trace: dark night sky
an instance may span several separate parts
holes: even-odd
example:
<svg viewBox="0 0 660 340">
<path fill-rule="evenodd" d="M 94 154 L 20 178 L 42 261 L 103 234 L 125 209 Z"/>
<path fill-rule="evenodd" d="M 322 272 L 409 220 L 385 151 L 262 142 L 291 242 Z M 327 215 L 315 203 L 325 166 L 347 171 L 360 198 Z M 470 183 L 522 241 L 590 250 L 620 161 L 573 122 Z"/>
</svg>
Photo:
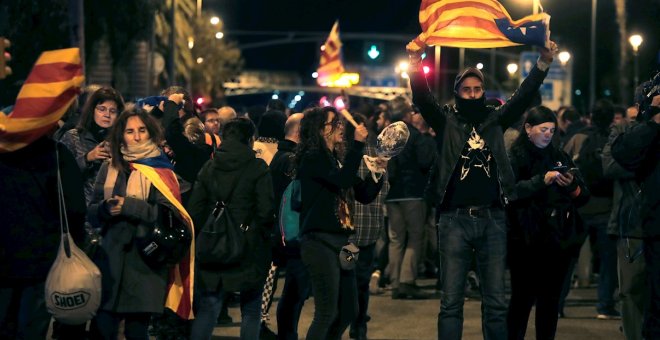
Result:
<svg viewBox="0 0 660 340">
<path fill-rule="evenodd" d="M 226 31 L 236 30 L 287 31 L 329 31 L 335 19 L 339 18 L 341 32 L 362 32 L 404 34 L 412 38 L 420 33 L 418 14 L 420 0 L 205 0 L 203 4 L 204 11 L 214 12 L 223 18 Z M 564 49 L 572 52 L 574 65 L 574 89 L 580 88 L 586 94 L 588 86 L 590 13 L 592 0 L 541 0 L 545 10 L 551 15 L 551 37 Z M 660 49 L 660 39 L 655 38 L 660 32 L 660 0 L 627 0 L 628 22 L 628 34 L 639 33 L 645 38 L 640 50 L 640 76 L 642 80 L 649 77 L 652 71 L 659 69 Z M 319 43 L 302 43 L 247 50 L 243 53 L 247 69 L 269 69 L 299 71 L 305 78 L 318 66 L 317 51 Z M 615 19 L 614 0 L 598 0 L 597 25 L 597 93 L 601 93 L 618 79 L 617 69 L 618 65 L 618 30 Z M 530 14 L 532 0 L 501 0 L 514 20 Z M 344 41 L 344 59 L 346 64 L 362 62 L 363 42 Z M 405 43 L 392 42 L 384 45 L 384 54 L 391 63 L 405 55 Z M 456 68 L 457 62 L 455 49 L 443 49 L 443 67 Z M 232 37 L 229 33 L 226 38 L 236 40 L 241 44 L 265 38 Z M 521 48 L 508 48 L 509 52 L 517 52 Z M 501 61 L 503 70 L 507 61 Z"/>
</svg>

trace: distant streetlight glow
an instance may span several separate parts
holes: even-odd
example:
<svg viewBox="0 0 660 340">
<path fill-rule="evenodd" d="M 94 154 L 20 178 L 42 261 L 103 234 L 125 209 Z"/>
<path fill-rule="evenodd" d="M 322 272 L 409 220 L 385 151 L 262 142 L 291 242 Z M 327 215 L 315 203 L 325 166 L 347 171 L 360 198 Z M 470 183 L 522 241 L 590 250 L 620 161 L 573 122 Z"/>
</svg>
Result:
<svg viewBox="0 0 660 340">
<path fill-rule="evenodd" d="M 210 19 L 210 23 L 213 25 L 218 25 L 220 22 L 220 18 L 216 16 L 215 16 Z"/>
<path fill-rule="evenodd" d="M 569 52 L 565 51 L 558 53 L 558 57 L 562 65 L 566 65 L 567 63 L 570 59 L 571 58 L 571 54 Z"/>
<path fill-rule="evenodd" d="M 517 72 L 518 68 L 518 64 L 514 63 L 511 63 L 507 65 L 507 69 L 508 73 L 512 76 Z"/>
<path fill-rule="evenodd" d="M 194 38 L 192 37 L 188 37 L 188 48 L 191 49 L 194 47 Z"/>
<path fill-rule="evenodd" d="M 638 49 L 641 44 L 642 44 L 643 40 L 642 36 L 641 36 L 637 34 L 635 35 L 630 36 L 629 41 L 633 48 L 634 53 L 635 52 L 638 52 Z"/>
<path fill-rule="evenodd" d="M 430 67 L 428 66 L 423 66 L 423 72 L 424 74 L 428 74 L 430 71 Z"/>
<path fill-rule="evenodd" d="M 197 64 L 199 64 L 203 63 L 204 59 L 202 57 L 198 57 L 196 60 Z"/>
<path fill-rule="evenodd" d="M 299 95 L 296 95 L 294 98 L 294 99 L 296 102 L 301 100 L 303 98 Z"/>
<path fill-rule="evenodd" d="M 476 66 L 477 69 L 482 70 L 484 66 L 483 63 L 478 63 Z"/>
<path fill-rule="evenodd" d="M 224 33 L 222 32 L 218 32 L 215 34 L 215 38 L 218 39 L 222 39 L 224 37 Z"/>
<path fill-rule="evenodd" d="M 409 77 L 408 73 L 404 71 L 404 72 L 401 73 L 401 77 L 405 79 L 409 79 Z"/>
<path fill-rule="evenodd" d="M 398 72 L 404 72 L 408 71 L 409 65 L 410 64 L 406 61 L 401 61 L 398 65 L 398 69 L 397 67 Z"/>
<path fill-rule="evenodd" d="M 274 99 L 279 99 L 279 98 L 278 94 L 273 94 L 271 98 Z"/>
<path fill-rule="evenodd" d="M 313 72 L 312 74 L 312 78 L 314 78 L 314 79 L 318 78 L 319 74 L 318 76 L 318 72 Z"/>
</svg>

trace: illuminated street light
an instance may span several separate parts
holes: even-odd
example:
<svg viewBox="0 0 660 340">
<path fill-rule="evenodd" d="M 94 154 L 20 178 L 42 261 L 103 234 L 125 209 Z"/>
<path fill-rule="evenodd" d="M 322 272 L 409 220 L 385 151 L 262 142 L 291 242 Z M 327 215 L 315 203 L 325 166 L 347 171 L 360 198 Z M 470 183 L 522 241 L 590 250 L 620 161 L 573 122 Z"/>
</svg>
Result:
<svg viewBox="0 0 660 340">
<path fill-rule="evenodd" d="M 510 76 L 512 76 L 517 72 L 518 68 L 518 64 L 514 63 L 511 63 L 507 65 L 507 70 Z"/>
<path fill-rule="evenodd" d="M 220 18 L 216 16 L 215 16 L 210 19 L 210 23 L 213 25 L 218 25 L 220 22 Z"/>
<path fill-rule="evenodd" d="M 224 33 L 222 32 L 218 32 L 215 34 L 215 38 L 218 39 L 222 39 L 224 37 Z"/>
<path fill-rule="evenodd" d="M 318 72 L 313 72 L 312 74 L 312 78 L 316 79 L 316 77 L 317 79 L 319 75 Z"/>
<path fill-rule="evenodd" d="M 409 65 L 410 64 L 406 61 L 402 61 L 398 64 L 398 68 L 399 72 L 404 72 L 408 71 Z"/>
<path fill-rule="evenodd" d="M 482 70 L 484 66 L 483 63 L 477 63 L 476 68 L 480 70 Z"/>
<path fill-rule="evenodd" d="M 274 94 L 270 97 L 273 99 L 279 99 L 279 98 L 278 94 Z"/>
<path fill-rule="evenodd" d="M 565 51 L 558 53 L 558 57 L 560 62 L 564 67 L 567 64 L 571 57 L 571 55 L 569 52 Z"/>
<path fill-rule="evenodd" d="M 629 37 L 629 41 L 633 48 L 633 50 L 636 54 L 638 51 L 638 49 L 641 44 L 642 44 L 643 40 L 643 39 L 640 35 L 636 34 Z"/>
<path fill-rule="evenodd" d="M 633 87 L 636 87 L 639 83 L 639 46 L 643 43 L 643 39 L 641 35 L 636 34 L 629 37 L 629 41 L 632 46 L 633 50 L 634 58 L 634 83 Z"/>
<path fill-rule="evenodd" d="M 194 38 L 192 37 L 188 37 L 188 47 L 189 49 L 193 49 L 194 45 Z"/>
<path fill-rule="evenodd" d="M 204 59 L 202 57 L 198 57 L 196 60 L 197 64 L 199 64 L 203 63 Z"/>
</svg>

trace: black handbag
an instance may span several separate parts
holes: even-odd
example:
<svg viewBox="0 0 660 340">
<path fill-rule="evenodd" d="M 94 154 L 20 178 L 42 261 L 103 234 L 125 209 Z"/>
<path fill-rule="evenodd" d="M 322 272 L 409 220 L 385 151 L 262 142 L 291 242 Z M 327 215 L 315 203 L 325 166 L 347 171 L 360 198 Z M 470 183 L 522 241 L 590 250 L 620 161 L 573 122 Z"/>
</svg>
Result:
<svg viewBox="0 0 660 340">
<path fill-rule="evenodd" d="M 251 217 L 251 213 L 247 215 L 243 223 L 238 224 L 235 218 L 233 217 L 228 205 L 230 204 L 234 190 L 237 186 L 242 176 L 240 176 L 233 184 L 226 201 L 218 200 L 206 221 L 196 240 L 196 260 L 200 265 L 210 267 L 232 267 L 240 264 L 245 255 L 247 247 L 247 241 L 246 234 L 250 228 L 248 223 Z M 241 170 L 241 175 L 245 172 Z"/>
</svg>

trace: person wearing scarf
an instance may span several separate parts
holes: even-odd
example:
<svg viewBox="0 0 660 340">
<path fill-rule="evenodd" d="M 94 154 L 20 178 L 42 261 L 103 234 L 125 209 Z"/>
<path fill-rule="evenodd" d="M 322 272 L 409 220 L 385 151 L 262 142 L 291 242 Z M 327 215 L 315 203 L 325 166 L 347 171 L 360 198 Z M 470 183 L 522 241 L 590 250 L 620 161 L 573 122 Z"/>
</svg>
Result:
<svg viewBox="0 0 660 340">
<path fill-rule="evenodd" d="M 111 160 L 103 163 L 99 171 L 92 200 L 88 212 L 88 219 L 93 226 L 102 229 L 103 238 L 100 251 L 93 257 L 102 272 L 102 302 L 96 318 L 100 338 L 116 340 L 121 320 L 125 321 L 124 331 L 126 339 L 148 339 L 148 328 L 151 315 L 163 313 L 163 306 L 171 309 L 184 319 L 192 319 L 193 249 L 173 268 L 163 265 L 147 264 L 134 243 L 139 226 L 153 226 L 157 221 L 160 212 L 164 209 L 170 209 L 190 228 L 190 234 L 194 235 L 192 221 L 180 202 L 180 186 L 167 158 L 158 147 L 164 136 L 156 121 L 144 110 L 134 109 L 122 113 L 109 133 L 110 153 Z"/>
<path fill-rule="evenodd" d="M 86 204 L 89 205 L 94 191 L 94 182 L 103 161 L 109 158 L 109 149 L 106 145 L 105 140 L 108 131 L 116 119 L 119 113 L 123 111 L 124 103 L 122 97 L 115 89 L 108 87 L 102 87 L 94 92 L 84 104 L 79 123 L 75 128 L 64 132 L 60 140 L 74 155 L 83 177 Z"/>
</svg>

